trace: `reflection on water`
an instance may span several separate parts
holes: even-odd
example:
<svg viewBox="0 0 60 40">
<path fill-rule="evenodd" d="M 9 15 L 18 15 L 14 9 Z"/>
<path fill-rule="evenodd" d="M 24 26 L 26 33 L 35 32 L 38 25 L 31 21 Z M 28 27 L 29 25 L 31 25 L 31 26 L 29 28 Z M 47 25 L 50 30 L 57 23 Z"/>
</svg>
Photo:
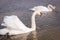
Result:
<svg viewBox="0 0 60 40">
<path fill-rule="evenodd" d="M 32 31 L 34 32 L 31 32 L 28 36 L 27 40 L 38 40 L 37 37 L 37 31 Z"/>
<path fill-rule="evenodd" d="M 37 36 L 36 31 L 32 31 L 34 32 L 24 34 L 12 36 L 6 35 L 1 36 L 0 34 L 0 40 L 37 40 Z M 32 36 L 29 36 L 30 35 Z M 31 37 L 33 38 L 30 38 Z"/>
<path fill-rule="evenodd" d="M 0 40 L 27 40 L 27 37 L 29 33 L 24 34 L 16 35 L 9 36 L 11 35 L 6 35 L 0 36 Z"/>
<path fill-rule="evenodd" d="M 32 31 L 33 40 L 37 40 L 37 32 L 35 30 L 33 33 Z"/>
<path fill-rule="evenodd" d="M 41 30 L 43 31 L 38 30 L 30 33 L 20 35 L 12 36 L 8 37 L 8 38 L 5 36 L 0 36 L 0 40 L 60 40 L 60 30 L 59 32 L 60 28 L 59 26 L 58 28 L 56 27 L 54 28 L 47 28 L 47 30 Z"/>
<path fill-rule="evenodd" d="M 59 26 L 59 28 L 55 27 L 57 28 L 53 28 L 46 30 L 48 31 L 43 32 L 41 36 L 40 37 L 41 40 L 60 40 L 60 30 L 59 32 L 60 28 Z"/>
</svg>

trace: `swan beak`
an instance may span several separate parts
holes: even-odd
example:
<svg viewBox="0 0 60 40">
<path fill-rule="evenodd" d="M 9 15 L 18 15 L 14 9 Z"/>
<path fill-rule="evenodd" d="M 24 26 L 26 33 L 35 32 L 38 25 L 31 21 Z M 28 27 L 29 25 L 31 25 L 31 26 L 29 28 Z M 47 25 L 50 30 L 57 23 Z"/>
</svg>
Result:
<svg viewBox="0 0 60 40">
<path fill-rule="evenodd" d="M 44 16 L 42 15 L 44 14 L 40 12 L 40 17 Z"/>
</svg>

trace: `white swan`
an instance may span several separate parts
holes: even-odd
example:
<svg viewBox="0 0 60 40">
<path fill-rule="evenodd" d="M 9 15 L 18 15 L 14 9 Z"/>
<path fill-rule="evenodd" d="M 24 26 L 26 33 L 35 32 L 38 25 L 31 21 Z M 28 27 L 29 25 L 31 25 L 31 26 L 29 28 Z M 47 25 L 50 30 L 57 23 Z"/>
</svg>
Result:
<svg viewBox="0 0 60 40">
<path fill-rule="evenodd" d="M 31 10 L 35 11 L 39 10 L 37 11 L 40 11 L 40 16 L 41 16 L 46 13 L 49 12 L 51 12 L 56 9 L 56 7 L 50 4 L 49 3 L 48 7 L 42 6 L 36 6 L 33 8 L 31 8 Z"/>
<path fill-rule="evenodd" d="M 40 15 L 38 14 L 41 14 L 37 12 L 39 11 L 35 11 L 32 16 L 31 21 L 32 19 L 32 25 L 31 26 L 33 27 L 29 28 L 27 27 L 20 21 L 22 20 L 18 20 L 20 19 L 15 15 L 7 16 L 5 16 L 2 24 L 0 24 L 7 27 L 3 29 L 0 29 L 0 35 L 6 35 L 4 34 L 9 33 L 9 35 L 14 35 L 26 33 L 36 30 L 35 17 L 36 14 Z"/>
</svg>

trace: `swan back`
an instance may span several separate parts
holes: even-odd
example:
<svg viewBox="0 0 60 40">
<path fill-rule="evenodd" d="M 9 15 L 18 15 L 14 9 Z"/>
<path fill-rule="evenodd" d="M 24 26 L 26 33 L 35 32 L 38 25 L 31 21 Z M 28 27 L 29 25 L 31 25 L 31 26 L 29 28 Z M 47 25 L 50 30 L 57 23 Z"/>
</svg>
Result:
<svg viewBox="0 0 60 40">
<path fill-rule="evenodd" d="M 54 11 L 56 7 L 50 4 L 49 3 L 48 7 L 42 6 L 36 6 L 30 9 L 30 10 L 35 11 L 39 11 L 43 13 L 49 12 L 53 11 L 54 8 Z"/>
<path fill-rule="evenodd" d="M 47 7 L 43 6 L 36 6 L 30 9 L 33 11 L 38 11 L 36 10 L 44 11 L 48 11 Z"/>
<path fill-rule="evenodd" d="M 33 8 L 30 9 L 33 11 L 38 11 L 44 14 L 44 16 L 47 12 L 51 12 L 53 10 L 48 8 L 49 7 L 41 6 L 37 6 Z"/>
</svg>

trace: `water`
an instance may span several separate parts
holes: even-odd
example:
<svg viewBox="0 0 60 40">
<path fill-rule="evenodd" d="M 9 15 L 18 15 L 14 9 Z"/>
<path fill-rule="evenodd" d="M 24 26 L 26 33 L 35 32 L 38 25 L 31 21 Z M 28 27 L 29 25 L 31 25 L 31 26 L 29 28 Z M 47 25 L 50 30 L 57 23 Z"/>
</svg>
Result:
<svg viewBox="0 0 60 40">
<path fill-rule="evenodd" d="M 17 15 L 20 19 L 25 25 L 30 28 L 31 27 L 31 16 L 32 16 L 32 11 L 31 10 L 29 10 L 31 8 L 35 6 L 38 6 L 38 5 L 44 5 L 44 6 L 47 6 L 48 4 L 51 4 L 56 6 L 56 12 L 49 13 L 47 16 L 39 17 L 38 15 L 36 16 L 37 31 L 34 32 L 29 34 L 29 35 L 24 34 L 22 37 L 20 34 L 19 36 L 17 35 L 17 36 L 14 36 L 14 38 L 13 37 L 5 39 L 6 36 L 3 36 L 2 37 L 0 36 L 0 40 L 25 40 L 26 39 L 26 40 L 60 40 L 60 6 L 59 3 L 60 3 L 60 0 L 0 0 L 0 24 L 1 24 L 4 16 L 6 16 L 6 15 Z M 5 27 L 4 26 L 3 27 L 0 25 L 0 29 Z M 35 35 L 34 37 L 33 35 Z M 17 36 L 18 36 L 18 37 Z M 17 38 L 16 37 L 17 37 Z M 2 38 L 2 39 L 1 39 Z M 11 39 L 12 38 L 12 39 Z"/>
</svg>

